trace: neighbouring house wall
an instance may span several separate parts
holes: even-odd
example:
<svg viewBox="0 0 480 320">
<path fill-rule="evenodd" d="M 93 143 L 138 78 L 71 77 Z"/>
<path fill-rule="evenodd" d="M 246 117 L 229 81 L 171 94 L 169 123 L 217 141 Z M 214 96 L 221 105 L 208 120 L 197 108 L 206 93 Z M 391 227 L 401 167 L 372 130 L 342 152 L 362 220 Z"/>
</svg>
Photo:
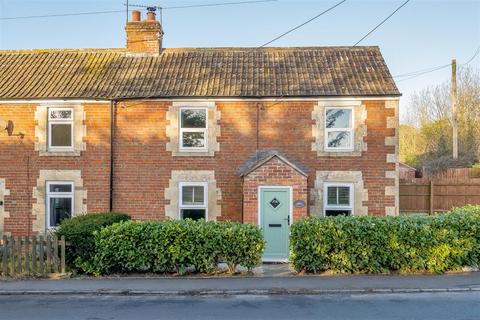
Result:
<svg viewBox="0 0 480 320">
<path fill-rule="evenodd" d="M 10 192 L 4 195 L 4 211 L 9 213 L 4 216 L 3 224 L 4 231 L 16 235 L 25 235 L 34 233 L 36 216 L 33 211 L 33 206 L 37 201 L 32 191 L 37 185 L 41 170 L 81 170 L 84 190 L 88 190 L 88 200 L 87 207 L 90 212 L 109 211 L 109 138 L 110 134 L 109 123 L 109 104 L 82 104 L 84 115 L 82 127 L 88 128 L 83 138 L 84 149 L 80 151 L 80 156 L 71 155 L 53 156 L 42 156 L 40 150 L 36 150 L 35 130 L 39 123 L 35 121 L 39 103 L 23 104 L 17 103 L 13 104 L 0 104 L 0 118 L 13 121 L 15 126 L 14 133 L 24 132 L 25 136 L 22 140 L 17 136 L 7 136 L 6 131 L 0 131 L 0 178 L 5 180 L 6 187 Z"/>
<path fill-rule="evenodd" d="M 9 213 L 5 210 L 5 204 L 4 206 L 5 201 L 5 197 L 10 195 L 10 193 L 8 189 L 6 189 L 5 179 L 0 179 L 0 236 L 4 234 L 4 220 L 9 217 Z"/>
<path fill-rule="evenodd" d="M 404 164 L 400 163 L 399 164 L 399 178 L 402 179 L 414 179 L 416 175 L 416 169 Z"/>
<path fill-rule="evenodd" d="M 46 182 L 51 181 L 69 181 L 74 183 L 74 192 L 72 218 L 87 213 L 87 207 L 86 203 L 87 197 L 87 191 L 84 187 L 81 170 L 40 170 L 36 187 L 33 188 L 33 197 L 35 200 L 32 207 L 33 222 L 32 227 L 32 231 L 37 234 L 41 234 L 46 232 L 46 220 L 47 214 L 45 209 L 46 197 Z"/>
<path fill-rule="evenodd" d="M 41 104 L 36 107 L 35 116 L 35 151 L 38 151 L 40 156 L 80 156 L 82 151 L 86 151 L 86 144 L 84 140 L 86 135 L 86 114 L 82 104 Z M 73 137 L 73 152 L 50 152 L 48 149 L 47 137 L 48 131 L 47 127 L 48 107 L 69 107 L 73 109 L 74 128 Z"/>
<path fill-rule="evenodd" d="M 397 101 L 365 100 L 360 103 L 365 120 L 366 134 L 363 138 L 363 145 L 369 148 L 354 156 L 319 155 L 317 150 L 311 150 L 316 138 L 311 127 L 316 124 L 312 115 L 318 103 L 313 101 L 263 102 L 216 102 L 214 116 L 217 123 L 215 135 L 218 145 L 213 154 L 192 157 L 186 156 L 172 156 L 172 151 L 168 149 L 170 120 L 167 116 L 173 105 L 167 101 L 135 101 L 118 103 L 116 110 L 116 139 L 114 145 L 114 210 L 131 214 L 134 219 L 161 220 L 166 218 L 166 209 L 171 204 L 171 197 L 165 191 L 169 189 L 173 171 L 208 171 L 213 173 L 217 190 L 221 190 L 221 197 L 217 198 L 218 209 L 215 220 L 231 220 L 242 221 L 243 199 L 242 178 L 235 174 L 238 168 L 258 150 L 270 148 L 280 151 L 289 161 L 301 163 L 309 169 L 307 184 L 308 210 L 315 206 L 315 198 L 310 196 L 316 189 L 317 171 L 349 171 L 362 172 L 363 188 L 368 191 L 368 200 L 362 199 L 362 206 L 367 208 L 370 215 L 396 214 L 398 174 L 396 170 L 398 155 L 398 105 Z M 34 218 L 32 207 L 36 200 L 31 192 L 36 186 L 41 170 L 80 170 L 84 188 L 89 192 L 85 203 L 89 212 L 106 211 L 109 207 L 109 155 L 110 151 L 109 104 L 92 103 L 82 105 L 84 110 L 86 133 L 83 139 L 86 148 L 77 156 L 41 156 L 35 149 L 35 113 L 39 104 L 0 104 L 0 117 L 15 122 L 15 132 L 24 132 L 26 138 L 12 137 L 0 132 L 0 178 L 5 179 L 6 189 L 10 190 L 10 195 L 5 195 L 4 213 L 4 231 L 19 235 L 32 233 Z"/>
</svg>

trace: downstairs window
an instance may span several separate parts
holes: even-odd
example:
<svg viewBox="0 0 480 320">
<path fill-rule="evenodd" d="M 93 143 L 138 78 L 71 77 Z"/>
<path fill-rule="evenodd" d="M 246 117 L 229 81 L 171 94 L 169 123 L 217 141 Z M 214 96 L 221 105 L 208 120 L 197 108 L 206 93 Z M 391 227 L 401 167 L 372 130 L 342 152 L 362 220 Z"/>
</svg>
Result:
<svg viewBox="0 0 480 320">
<path fill-rule="evenodd" d="M 47 229 L 55 227 L 59 225 L 63 220 L 68 219 L 72 217 L 73 208 L 74 192 L 74 186 L 73 182 L 57 181 L 50 181 L 46 183 L 46 204 L 47 220 L 46 218 Z"/>
<path fill-rule="evenodd" d="M 353 210 L 353 184 L 345 183 L 324 183 L 324 212 L 325 216 L 336 216 L 341 215 L 348 216 L 352 214 Z"/>
<path fill-rule="evenodd" d="M 180 219 L 189 219 L 196 220 L 203 219 L 207 220 L 207 183 L 198 182 L 191 182 L 187 183 L 180 183 L 180 203 L 179 207 L 180 211 Z"/>
</svg>

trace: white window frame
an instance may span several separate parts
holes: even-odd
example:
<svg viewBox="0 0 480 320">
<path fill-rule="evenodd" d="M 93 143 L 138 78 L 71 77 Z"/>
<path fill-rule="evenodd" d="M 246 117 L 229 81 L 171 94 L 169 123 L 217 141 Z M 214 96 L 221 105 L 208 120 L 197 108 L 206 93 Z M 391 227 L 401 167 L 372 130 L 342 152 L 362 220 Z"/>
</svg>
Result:
<svg viewBox="0 0 480 320">
<path fill-rule="evenodd" d="M 70 181 L 46 181 L 46 188 L 45 192 L 46 196 L 46 207 L 45 205 L 46 211 L 46 229 L 53 229 L 57 226 L 50 226 L 50 198 L 71 198 L 71 217 L 74 218 L 74 214 L 75 202 L 74 204 L 75 195 L 74 197 L 75 189 L 74 182 Z M 50 192 L 50 185 L 70 185 L 72 192 Z"/>
<path fill-rule="evenodd" d="M 326 211 L 329 210 L 350 210 L 352 216 L 354 213 L 354 184 L 352 183 L 329 182 L 328 182 L 323 183 L 323 215 L 326 216 Z M 328 188 L 331 187 L 349 187 L 350 192 L 349 195 L 349 206 L 341 205 L 329 205 L 328 202 Z"/>
<path fill-rule="evenodd" d="M 48 107 L 47 110 L 47 123 L 48 131 L 47 135 L 48 143 L 48 150 L 53 152 L 57 152 L 74 151 L 74 109 L 66 107 L 61 108 L 57 107 Z M 71 146 L 66 147 L 56 146 L 52 146 L 52 131 L 51 133 L 52 124 L 70 124 L 71 128 Z M 71 119 L 51 119 L 50 116 L 51 111 L 71 111 Z"/>
<path fill-rule="evenodd" d="M 335 152 L 350 152 L 354 150 L 354 143 L 355 139 L 354 134 L 355 125 L 354 120 L 355 119 L 354 112 L 354 107 L 350 106 L 329 106 L 324 108 L 324 119 L 323 123 L 324 133 L 324 147 L 326 151 Z M 328 110 L 332 110 L 333 109 L 346 109 L 351 110 L 350 117 L 351 128 L 327 128 L 326 124 L 327 120 L 327 114 Z M 350 133 L 350 147 L 346 148 L 342 147 L 328 147 L 328 136 L 329 132 L 342 132 L 346 131 Z"/>
<path fill-rule="evenodd" d="M 205 221 L 208 221 L 208 183 L 206 182 L 180 182 L 179 185 L 179 191 L 178 195 L 179 195 L 178 201 L 179 205 L 178 217 L 181 221 L 182 218 L 182 214 L 181 213 L 182 209 L 204 209 L 205 211 Z M 183 187 L 187 187 L 185 186 L 202 186 L 204 189 L 204 204 L 202 205 L 184 205 L 183 202 Z"/>
<path fill-rule="evenodd" d="M 179 110 L 179 150 L 182 151 L 204 152 L 204 151 L 208 150 L 208 108 L 204 107 L 180 107 Z M 182 110 L 205 110 L 205 128 L 182 128 Z M 185 147 L 183 144 L 183 132 L 204 132 L 204 147 Z"/>
</svg>

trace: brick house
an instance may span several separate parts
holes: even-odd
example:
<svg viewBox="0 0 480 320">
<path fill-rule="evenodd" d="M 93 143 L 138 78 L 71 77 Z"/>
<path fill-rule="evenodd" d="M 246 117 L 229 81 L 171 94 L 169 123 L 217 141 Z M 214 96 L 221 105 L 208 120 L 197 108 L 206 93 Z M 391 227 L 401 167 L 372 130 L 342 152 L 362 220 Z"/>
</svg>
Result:
<svg viewBox="0 0 480 320">
<path fill-rule="evenodd" d="M 111 211 L 126 212 L 135 219 L 148 220 L 176 219 L 189 217 L 220 221 L 233 220 L 257 224 L 263 228 L 267 242 L 266 259 L 284 259 L 288 250 L 288 224 L 307 215 L 398 215 L 398 103 L 400 94 L 377 47 L 233 48 L 162 48 L 163 31 L 153 12 L 149 12 L 147 20 L 141 21 L 139 12 L 134 11 L 132 21 L 126 25 L 127 47 L 123 49 L 92 49 L 0 51 L 0 120 L 10 124 L 8 132 L 0 130 L 0 233 L 22 235 L 43 233 L 63 219 L 89 212 Z"/>
</svg>

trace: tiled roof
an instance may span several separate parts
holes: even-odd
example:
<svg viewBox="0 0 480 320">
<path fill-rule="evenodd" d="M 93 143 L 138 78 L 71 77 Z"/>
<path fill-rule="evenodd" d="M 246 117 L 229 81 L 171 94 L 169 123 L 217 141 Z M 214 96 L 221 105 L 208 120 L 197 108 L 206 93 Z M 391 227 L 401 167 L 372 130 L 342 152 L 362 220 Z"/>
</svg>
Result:
<svg viewBox="0 0 480 320">
<path fill-rule="evenodd" d="M 82 98 L 211 97 L 307 97 L 330 96 L 371 96 L 400 95 L 397 88 L 382 57 L 378 47 L 305 47 L 301 48 L 204 48 L 166 49 L 158 56 L 130 54 L 123 49 L 35 50 L 27 51 L 0 51 L 0 99 Z"/>
<path fill-rule="evenodd" d="M 273 158 L 276 157 L 289 166 L 303 175 L 307 177 L 309 169 L 305 165 L 298 163 L 293 163 L 288 160 L 282 153 L 274 149 L 269 148 L 257 152 L 252 156 L 244 163 L 240 166 L 236 173 L 239 176 L 245 176 L 254 171 L 261 166 L 269 161 Z"/>
</svg>

